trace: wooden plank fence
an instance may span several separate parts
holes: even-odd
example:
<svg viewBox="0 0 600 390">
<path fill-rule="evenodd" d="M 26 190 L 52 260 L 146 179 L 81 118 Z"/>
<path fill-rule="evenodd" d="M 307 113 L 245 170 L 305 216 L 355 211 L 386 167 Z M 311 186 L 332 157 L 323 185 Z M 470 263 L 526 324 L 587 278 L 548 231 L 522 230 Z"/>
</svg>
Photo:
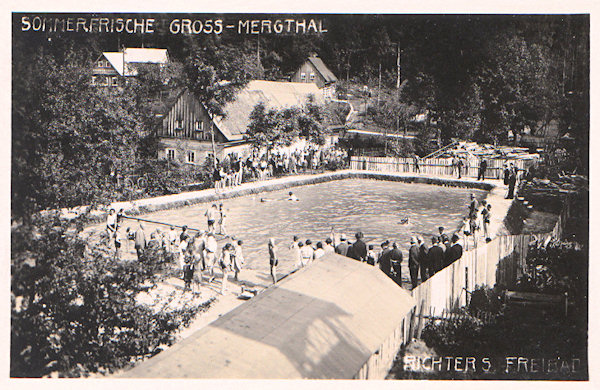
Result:
<svg viewBox="0 0 600 390">
<path fill-rule="evenodd" d="M 420 336 L 424 324 L 421 318 L 449 317 L 449 312 L 454 312 L 468 304 L 468 295 L 479 286 L 486 286 L 490 287 L 497 285 L 502 288 L 509 289 L 514 288 L 519 278 L 525 270 L 529 244 L 534 241 L 541 242 L 549 238 L 560 238 L 569 210 L 568 201 L 564 211 L 552 232 L 546 234 L 499 236 L 488 243 L 470 249 L 464 252 L 462 257 L 434 275 L 419 285 L 411 292 L 416 302 L 415 306 L 404 321 L 410 325 L 405 340 L 409 341 Z"/>
<path fill-rule="evenodd" d="M 417 172 L 414 158 L 407 158 L 356 156 L 352 156 L 350 163 L 350 169 L 382 172 L 405 173 L 418 173 L 436 176 L 458 176 L 457 168 L 452 166 L 452 158 L 435 158 L 419 160 L 419 168 Z M 487 159 L 488 164 L 485 176 L 492 179 L 502 179 L 503 175 L 503 163 L 513 163 L 519 172 L 523 172 L 536 162 L 533 160 L 511 159 Z M 466 164 L 462 169 L 462 177 L 478 178 L 479 160 L 475 159 L 467 159 Z"/>
</svg>

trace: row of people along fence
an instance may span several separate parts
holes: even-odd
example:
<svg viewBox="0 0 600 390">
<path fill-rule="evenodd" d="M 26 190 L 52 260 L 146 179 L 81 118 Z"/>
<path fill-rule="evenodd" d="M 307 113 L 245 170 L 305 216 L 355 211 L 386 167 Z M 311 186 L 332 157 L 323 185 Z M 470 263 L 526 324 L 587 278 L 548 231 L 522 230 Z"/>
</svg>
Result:
<svg viewBox="0 0 600 390">
<path fill-rule="evenodd" d="M 382 157 L 360 156 L 353 156 L 350 161 L 350 169 L 394 173 L 413 173 L 418 172 L 424 174 L 436 176 L 457 176 L 457 168 L 453 163 L 452 158 L 443 158 L 417 159 L 410 157 Z M 485 172 L 485 177 L 492 179 L 503 179 L 503 174 L 504 164 L 513 164 L 518 172 L 523 172 L 536 163 L 536 159 L 500 158 L 486 158 L 487 168 Z M 477 178 L 478 174 L 480 161 L 477 159 L 467 159 L 461 169 L 461 175 L 464 177 Z"/>
<path fill-rule="evenodd" d="M 532 242 L 543 243 L 550 239 L 557 239 L 562 237 L 566 222 L 570 214 L 570 199 L 566 198 L 560 215 L 552 231 L 547 233 L 531 235 L 531 234 L 498 236 L 484 245 L 479 245 L 463 252 L 462 257 L 417 286 L 411 292 L 415 305 L 406 315 L 394 332 L 379 349 L 364 365 L 356 376 L 356 379 L 384 379 L 400 347 L 419 337 L 427 319 L 433 317 L 439 317 L 445 313 L 455 311 L 468 303 L 469 295 L 479 286 L 493 287 L 495 285 L 507 289 L 515 288 L 517 282 L 526 270 L 528 250 Z"/>
</svg>

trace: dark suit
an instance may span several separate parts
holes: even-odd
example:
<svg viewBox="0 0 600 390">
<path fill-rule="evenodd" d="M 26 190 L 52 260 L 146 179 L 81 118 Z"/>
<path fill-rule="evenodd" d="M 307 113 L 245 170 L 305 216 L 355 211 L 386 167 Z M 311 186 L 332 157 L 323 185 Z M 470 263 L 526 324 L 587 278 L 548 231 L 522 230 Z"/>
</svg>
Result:
<svg viewBox="0 0 600 390">
<path fill-rule="evenodd" d="M 419 259 L 421 275 L 421 281 L 423 282 L 427 280 L 429 276 L 429 269 L 430 267 L 427 254 L 428 254 L 428 250 L 425 244 L 422 244 L 419 248 Z"/>
<path fill-rule="evenodd" d="M 352 246 L 352 255 L 351 257 L 355 259 L 360 261 L 364 261 L 366 258 L 367 253 L 367 249 L 366 245 L 362 240 L 358 239 Z"/>
<path fill-rule="evenodd" d="M 387 248 L 388 249 L 384 249 L 380 255 L 379 260 L 379 266 L 382 271 L 387 275 L 390 276 L 391 272 L 391 249 Z"/>
<path fill-rule="evenodd" d="M 428 256 L 428 260 L 430 268 L 430 277 L 435 273 L 444 268 L 444 251 L 439 245 L 434 245 L 429 249 Z"/>
<path fill-rule="evenodd" d="M 408 263 L 411 280 L 412 287 L 415 288 L 418 284 L 418 276 L 420 264 L 419 261 L 419 247 L 415 244 L 410 247 L 409 252 L 409 259 Z"/>
<path fill-rule="evenodd" d="M 399 286 L 402 286 L 401 281 L 402 281 L 401 274 L 401 263 L 403 259 L 403 256 L 401 252 L 398 248 L 397 248 L 390 250 L 390 254 L 391 266 L 393 267 L 395 274 L 395 279 L 394 279 Z"/>
<path fill-rule="evenodd" d="M 450 249 L 449 251 L 451 255 L 450 257 L 451 261 L 451 263 L 461 258 L 462 257 L 463 249 L 461 245 L 457 243 L 455 243 Z"/>
</svg>

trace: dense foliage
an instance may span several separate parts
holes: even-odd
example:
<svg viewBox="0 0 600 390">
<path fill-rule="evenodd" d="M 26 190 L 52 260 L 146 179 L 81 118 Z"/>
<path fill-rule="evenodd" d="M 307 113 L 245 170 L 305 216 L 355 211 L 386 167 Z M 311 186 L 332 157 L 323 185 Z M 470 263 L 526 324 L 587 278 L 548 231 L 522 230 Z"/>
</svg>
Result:
<svg viewBox="0 0 600 390">
<path fill-rule="evenodd" d="M 250 123 L 248 127 L 247 135 L 249 139 L 253 140 L 256 146 L 268 146 L 269 148 L 279 146 L 288 146 L 296 137 L 301 137 L 319 144 L 323 143 L 325 116 L 323 109 L 315 103 L 313 99 L 311 99 L 302 107 L 293 107 L 278 109 L 267 108 L 263 102 L 259 103 L 255 106 L 250 115 Z"/>
<path fill-rule="evenodd" d="M 563 295 L 568 294 L 568 315 L 565 316 L 565 302 L 549 307 L 520 306 L 502 303 L 501 292 L 486 288 L 480 288 L 473 292 L 469 305 L 457 319 L 451 321 L 443 320 L 431 320 L 425 326 L 422 335 L 428 346 L 433 348 L 441 356 L 460 356 L 491 357 L 496 366 L 501 366 L 504 359 L 509 356 L 522 356 L 543 358 L 581 359 L 583 368 L 587 355 L 587 319 L 588 295 L 587 270 L 588 266 L 587 253 L 579 245 L 569 242 L 554 241 L 542 248 L 532 247 L 528 253 L 527 264 L 528 272 L 517 282 L 516 291 Z M 588 372 L 584 369 L 575 374 L 571 378 L 585 378 Z M 481 321 L 481 313 L 489 313 L 493 321 Z M 539 375 L 529 374 L 530 378 L 536 377 L 550 379 L 549 373 L 541 373 Z M 483 374 L 501 378 L 502 371 Z M 564 379 L 568 377 L 557 372 L 554 377 Z"/>
<path fill-rule="evenodd" d="M 188 322 L 199 311 L 198 307 L 186 307 L 174 312 L 155 312 L 149 307 L 136 303 L 136 295 L 151 288 L 160 276 L 165 264 L 165 256 L 158 252 L 146 257 L 144 261 L 115 261 L 105 245 L 88 246 L 78 234 L 82 228 L 54 217 L 32 220 L 32 224 L 20 226 L 12 231 L 11 296 L 11 361 L 10 374 L 14 377 L 38 377 L 57 372 L 64 376 L 78 376 L 96 372 L 109 372 L 161 351 L 162 346 L 172 344 L 177 329 Z"/>
</svg>

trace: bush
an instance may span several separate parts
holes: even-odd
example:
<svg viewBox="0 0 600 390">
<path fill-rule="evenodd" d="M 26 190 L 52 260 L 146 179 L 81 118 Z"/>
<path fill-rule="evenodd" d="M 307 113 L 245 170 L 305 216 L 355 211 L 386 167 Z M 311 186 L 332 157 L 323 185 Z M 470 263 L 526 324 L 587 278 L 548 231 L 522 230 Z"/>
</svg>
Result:
<svg viewBox="0 0 600 390">
<path fill-rule="evenodd" d="M 200 308 L 186 308 L 176 312 L 155 314 L 150 308 L 136 303 L 136 294 L 152 287 L 162 266 L 163 260 L 160 255 L 147 257 L 144 262 L 132 261 L 128 262 L 114 261 L 103 246 L 87 247 L 86 242 L 78 236 L 81 226 L 66 223 L 55 216 L 34 220 L 31 225 L 22 225 L 12 230 L 11 301 L 11 343 L 10 376 L 15 377 L 41 377 L 57 371 L 61 376 L 80 376 L 92 372 L 110 372 L 128 365 L 137 359 L 157 353 L 161 344 L 170 345 L 179 326 L 188 322 Z"/>
</svg>

